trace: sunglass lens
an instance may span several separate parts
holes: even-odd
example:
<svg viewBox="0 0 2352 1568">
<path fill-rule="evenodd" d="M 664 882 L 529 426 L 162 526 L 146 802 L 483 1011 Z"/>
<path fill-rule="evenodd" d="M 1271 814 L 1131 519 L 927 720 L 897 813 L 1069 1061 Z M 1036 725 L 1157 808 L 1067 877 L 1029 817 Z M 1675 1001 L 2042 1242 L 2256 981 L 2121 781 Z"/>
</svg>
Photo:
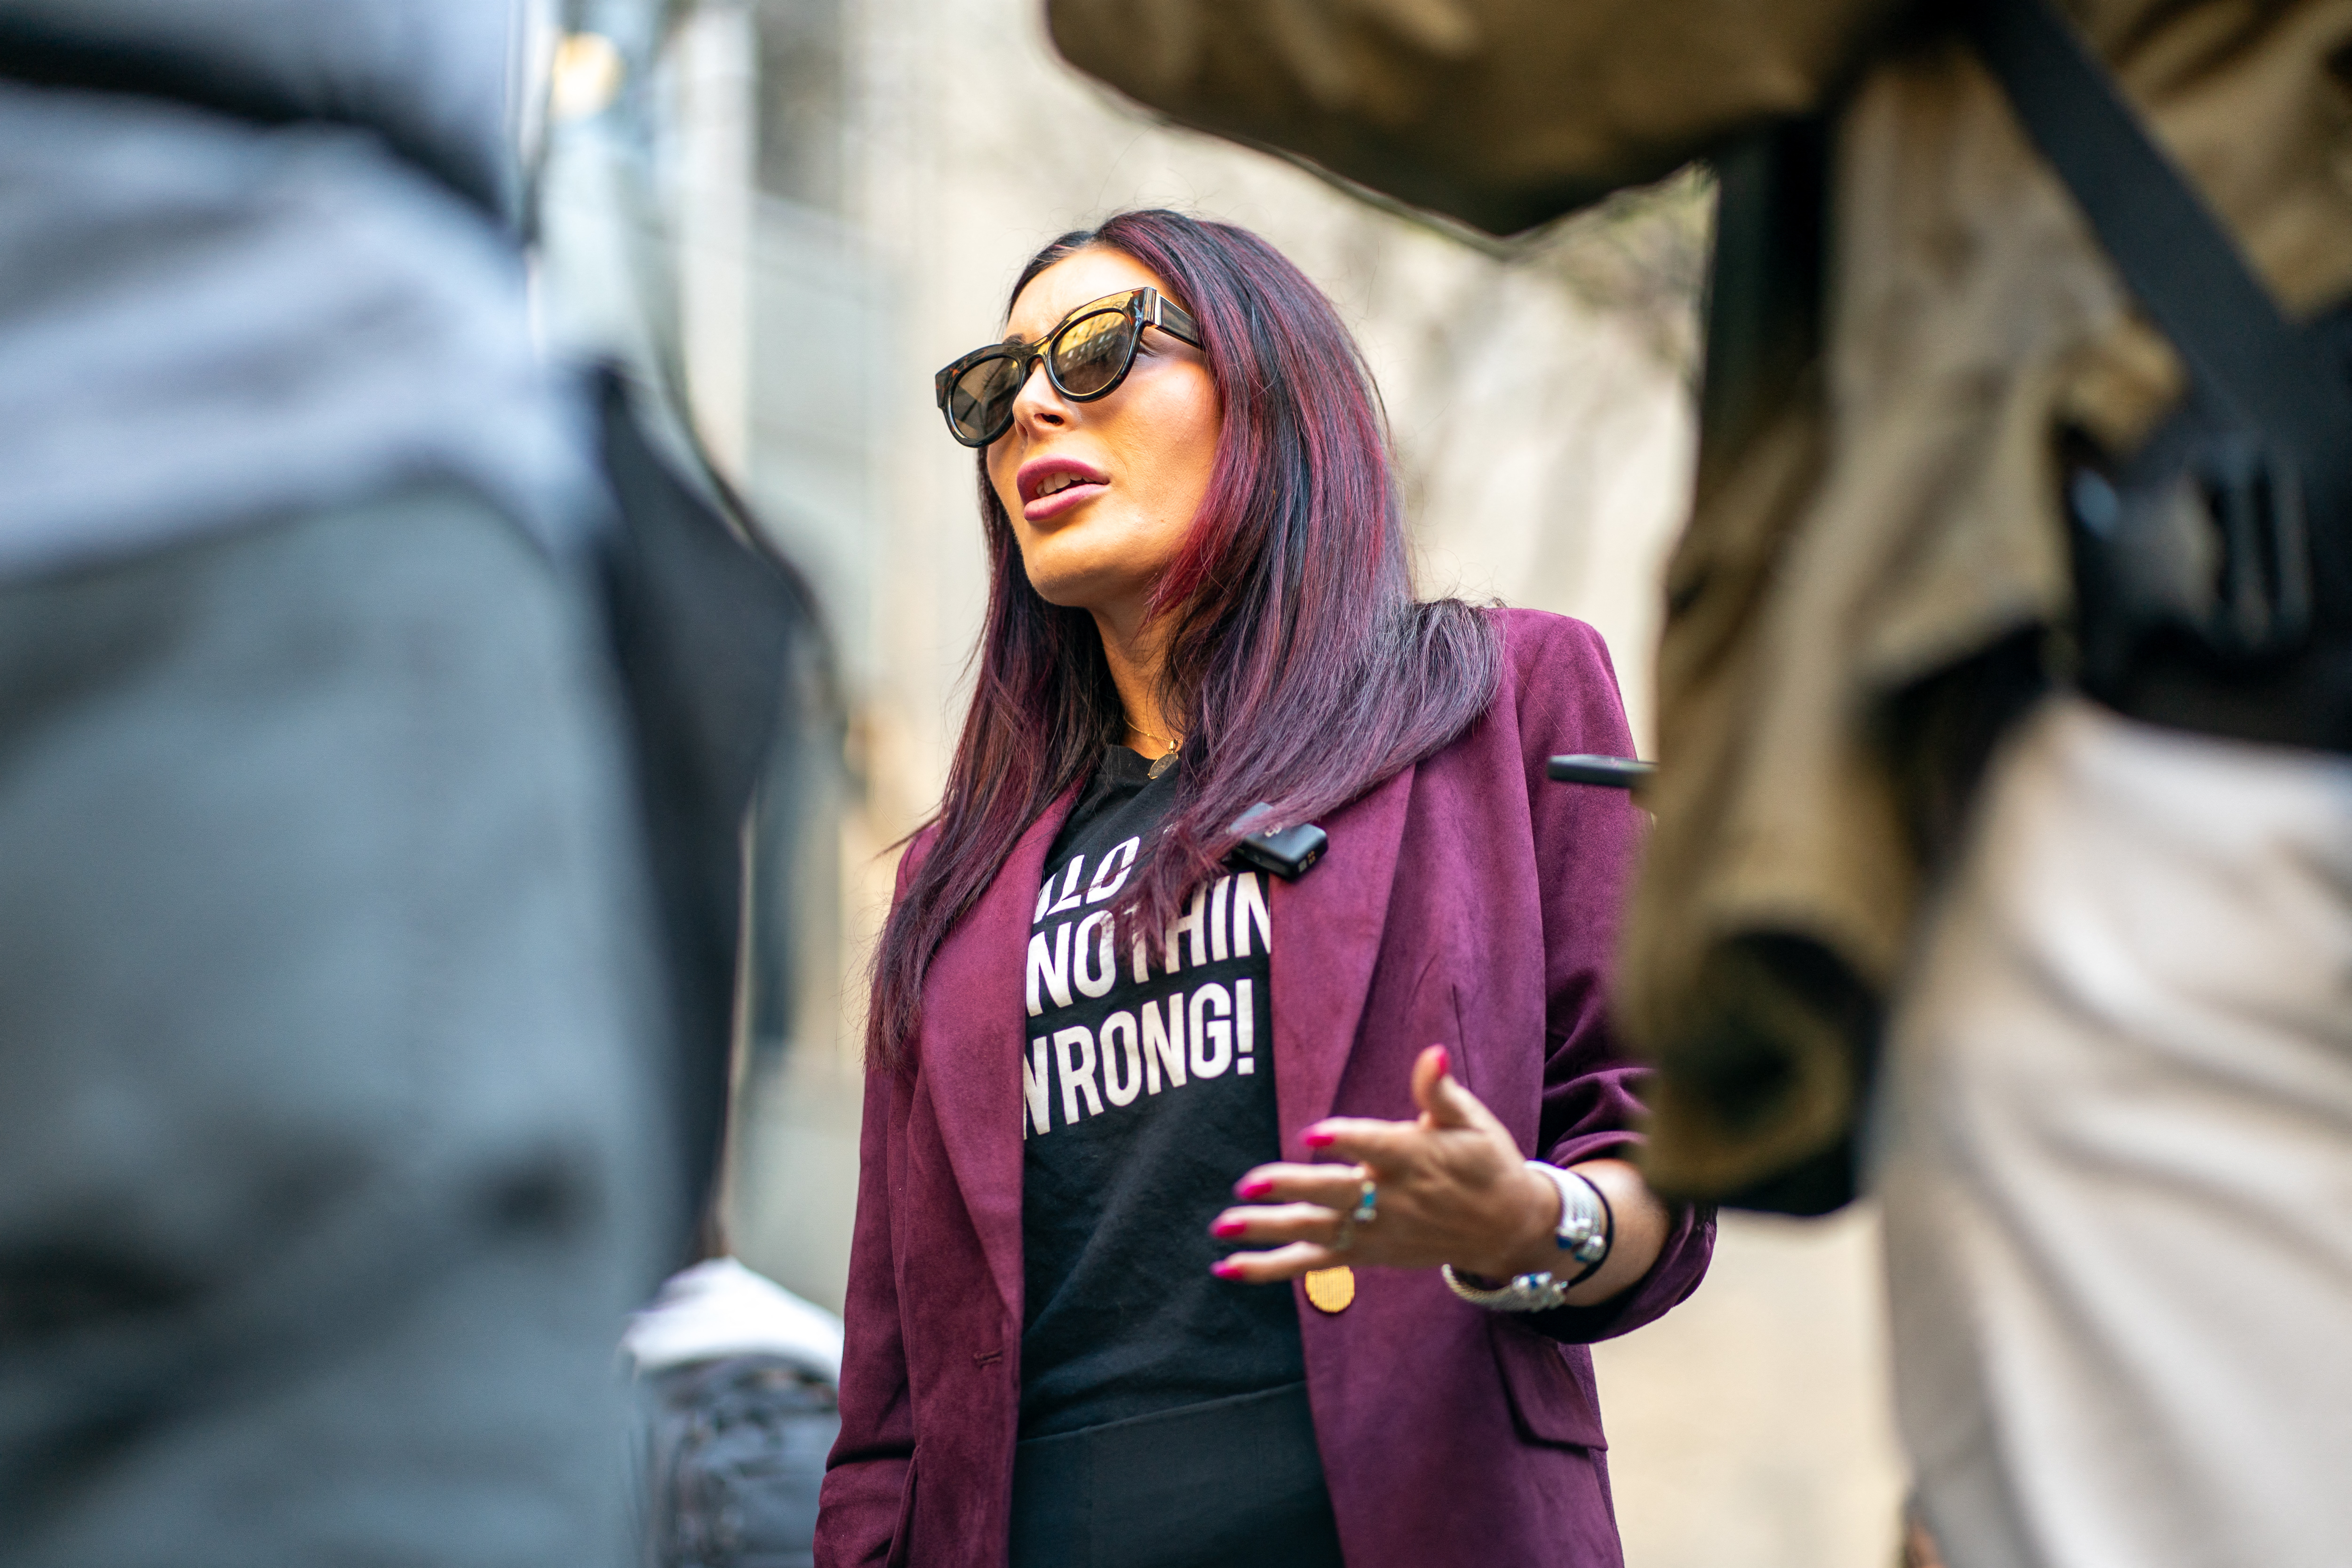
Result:
<svg viewBox="0 0 2352 1568">
<path fill-rule="evenodd" d="M 948 416 L 957 433 L 970 443 L 983 444 L 1001 435 L 1010 421 L 1012 405 L 1020 389 L 1020 368 L 1016 361 L 1007 357 L 987 359 L 968 368 L 950 386 L 947 407 Z"/>
<path fill-rule="evenodd" d="M 1123 311 L 1100 311 L 1069 323 L 1056 338 L 1051 350 L 1054 376 L 1066 395 L 1083 399 L 1108 389 L 1127 363 L 1135 329 L 1132 320 Z"/>
</svg>

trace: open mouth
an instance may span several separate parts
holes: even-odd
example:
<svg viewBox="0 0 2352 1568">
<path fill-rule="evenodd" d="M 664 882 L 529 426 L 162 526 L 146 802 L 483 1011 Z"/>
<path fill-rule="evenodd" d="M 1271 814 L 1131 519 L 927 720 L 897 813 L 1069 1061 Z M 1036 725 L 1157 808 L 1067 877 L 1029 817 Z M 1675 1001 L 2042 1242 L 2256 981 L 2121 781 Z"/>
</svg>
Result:
<svg viewBox="0 0 2352 1568">
<path fill-rule="evenodd" d="M 1038 522 L 1087 500 L 1108 487 L 1108 475 L 1070 458 L 1038 458 L 1024 466 L 1017 481 L 1024 518 Z"/>
</svg>

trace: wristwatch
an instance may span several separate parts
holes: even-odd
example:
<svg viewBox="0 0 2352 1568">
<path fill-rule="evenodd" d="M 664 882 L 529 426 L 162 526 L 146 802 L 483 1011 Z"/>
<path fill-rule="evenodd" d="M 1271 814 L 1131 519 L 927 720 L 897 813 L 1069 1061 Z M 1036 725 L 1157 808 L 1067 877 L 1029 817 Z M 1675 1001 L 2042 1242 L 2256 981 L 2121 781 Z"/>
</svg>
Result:
<svg viewBox="0 0 2352 1568">
<path fill-rule="evenodd" d="M 1449 1264 L 1440 1268 L 1447 1286 L 1459 1298 L 1487 1310 L 1517 1312 L 1549 1311 L 1564 1304 L 1568 1291 L 1597 1271 L 1606 1260 L 1613 1239 L 1613 1214 L 1598 1186 L 1576 1173 L 1531 1159 L 1526 1165 L 1554 1184 L 1560 1193 L 1562 1213 L 1555 1232 L 1556 1245 L 1580 1267 L 1565 1279 L 1550 1270 L 1520 1274 L 1498 1287 L 1467 1283 Z"/>
<path fill-rule="evenodd" d="M 1556 1244 L 1583 1268 L 1577 1279 L 1588 1277 L 1605 1261 L 1613 1240 L 1613 1216 L 1597 1185 L 1575 1173 L 1538 1161 L 1526 1161 L 1527 1167 L 1553 1183 L 1561 1195 L 1561 1213 L 1555 1235 Z"/>
</svg>

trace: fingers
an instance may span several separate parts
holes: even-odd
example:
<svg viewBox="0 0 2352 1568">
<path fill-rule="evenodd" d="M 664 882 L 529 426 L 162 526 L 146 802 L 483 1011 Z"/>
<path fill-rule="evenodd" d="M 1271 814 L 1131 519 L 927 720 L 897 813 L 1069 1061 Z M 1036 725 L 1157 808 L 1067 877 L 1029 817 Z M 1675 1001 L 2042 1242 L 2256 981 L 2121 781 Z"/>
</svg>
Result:
<svg viewBox="0 0 2352 1568">
<path fill-rule="evenodd" d="M 1255 1168 L 1234 1186 L 1241 1203 L 1219 1215 L 1210 1229 L 1219 1239 L 1268 1250 L 1235 1253 L 1214 1267 L 1221 1278 L 1263 1284 L 1346 1261 L 1399 1267 L 1433 1266 L 1439 1260 L 1511 1255 L 1527 1219 L 1530 1182 L 1556 1206 L 1557 1192 L 1527 1171 L 1509 1131 L 1450 1072 L 1450 1050 L 1439 1044 L 1418 1054 L 1409 1086 L 1420 1115 L 1407 1121 L 1333 1116 L 1305 1130 L 1301 1140 L 1311 1150 L 1336 1157 L 1329 1163 L 1275 1163 Z M 1378 1208 L 1355 1218 L 1367 1180 L 1380 1184 Z"/>
<path fill-rule="evenodd" d="M 1310 1148 L 1378 1169 L 1408 1163 L 1416 1146 L 1426 1138 L 1426 1132 L 1417 1121 L 1386 1121 L 1370 1119 L 1332 1117 L 1314 1125 L 1302 1133 L 1302 1141 Z"/>
<path fill-rule="evenodd" d="M 1221 1279 L 1252 1284 L 1276 1283 L 1294 1279 L 1316 1269 L 1331 1267 L 1347 1260 L 1344 1255 L 1308 1242 L 1297 1242 L 1267 1251 L 1237 1253 L 1213 1265 L 1212 1272 Z"/>
<path fill-rule="evenodd" d="M 1410 1082 L 1412 1100 L 1420 1111 L 1442 1122 L 1446 1109 L 1441 1089 L 1449 1079 L 1450 1056 L 1444 1045 L 1431 1045 L 1418 1054 L 1411 1074 Z"/>
<path fill-rule="evenodd" d="M 1494 1119 L 1480 1101 L 1450 1072 L 1449 1052 L 1442 1044 L 1426 1047 L 1417 1058 L 1412 1076 L 1413 1100 L 1433 1127 L 1481 1129 Z"/>
<path fill-rule="evenodd" d="M 1257 1168 L 1235 1185 L 1236 1194 L 1253 1203 L 1226 1209 L 1210 1225 L 1211 1234 L 1222 1240 L 1255 1244 L 1306 1244 L 1332 1258 L 1339 1257 L 1339 1244 L 1353 1226 L 1345 1215 L 1358 1205 L 1370 1174 L 1361 1166 L 1333 1164 L 1317 1165 L 1275 1164 Z M 1293 1269 L 1266 1277 L 1286 1278 L 1303 1270 Z M 1221 1278 L 1244 1278 L 1219 1268 Z"/>
<path fill-rule="evenodd" d="M 1404 1163 L 1429 1131 L 1493 1131 L 1500 1129 L 1493 1115 L 1450 1071 L 1450 1053 L 1445 1046 L 1433 1044 L 1417 1056 L 1410 1079 L 1412 1100 L 1423 1115 L 1414 1121 L 1387 1121 L 1359 1118 L 1329 1118 L 1307 1129 L 1301 1137 L 1307 1147 L 1379 1168 Z"/>
<path fill-rule="evenodd" d="M 1223 1240 L 1264 1244 L 1305 1241 L 1328 1247 L 1338 1239 L 1343 1219 L 1333 1208 L 1314 1203 L 1295 1203 L 1274 1206 L 1238 1207 L 1223 1211 L 1211 1226 L 1211 1234 Z"/>
<path fill-rule="evenodd" d="M 1234 1185 L 1235 1197 L 1251 1204 L 1318 1204 L 1333 1209 L 1354 1208 L 1360 1195 L 1362 1183 L 1371 1173 L 1360 1164 L 1336 1163 L 1318 1164 L 1275 1163 L 1255 1168 Z"/>
</svg>

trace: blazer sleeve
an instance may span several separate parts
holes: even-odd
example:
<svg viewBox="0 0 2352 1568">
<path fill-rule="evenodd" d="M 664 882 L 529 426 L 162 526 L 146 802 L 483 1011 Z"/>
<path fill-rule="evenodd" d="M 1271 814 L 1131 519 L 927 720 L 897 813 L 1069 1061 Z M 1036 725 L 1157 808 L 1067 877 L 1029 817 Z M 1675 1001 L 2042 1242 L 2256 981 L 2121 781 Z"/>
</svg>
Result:
<svg viewBox="0 0 2352 1568">
<path fill-rule="evenodd" d="M 1643 1108 L 1638 1093 L 1650 1069 L 1625 1056 L 1609 1023 L 1609 984 L 1622 917 L 1636 868 L 1647 818 L 1622 790 L 1551 782 L 1545 770 L 1549 755 L 1575 752 L 1631 757 L 1634 751 L 1605 644 L 1597 631 L 1579 621 L 1528 612 L 1503 612 L 1507 661 L 1513 684 L 1542 900 L 1547 972 L 1546 1067 L 1538 1142 L 1545 1160 L 1564 1167 L 1596 1158 L 1637 1156 Z M 1613 1337 L 1654 1321 L 1696 1289 L 1710 1258 L 1716 1221 L 1711 1206 L 1678 1206 L 1660 1258 L 1643 1279 L 1608 1302 L 1538 1315 L 1527 1321 L 1553 1338 L 1581 1342 Z"/>
<path fill-rule="evenodd" d="M 1895 0 L 1048 0 L 1053 42 L 1071 64 L 1194 129 L 1288 153 L 1375 190 L 1501 235 L 1521 230 L 1625 185 L 1656 179 L 1748 127 L 1815 110 L 1902 8 Z"/>
<path fill-rule="evenodd" d="M 868 1068 L 860 1134 L 860 1167 L 845 1309 L 845 1347 L 840 1388 L 841 1427 L 821 1489 L 814 1546 L 817 1568 L 879 1568 L 890 1562 L 897 1535 L 904 1526 L 914 1479 L 914 1416 L 898 1293 L 892 1184 L 901 1163 L 893 1157 L 908 1113 L 908 1074 Z M 913 866 L 929 843 L 928 834 L 910 846 L 898 868 L 897 893 L 901 897 Z"/>
</svg>

